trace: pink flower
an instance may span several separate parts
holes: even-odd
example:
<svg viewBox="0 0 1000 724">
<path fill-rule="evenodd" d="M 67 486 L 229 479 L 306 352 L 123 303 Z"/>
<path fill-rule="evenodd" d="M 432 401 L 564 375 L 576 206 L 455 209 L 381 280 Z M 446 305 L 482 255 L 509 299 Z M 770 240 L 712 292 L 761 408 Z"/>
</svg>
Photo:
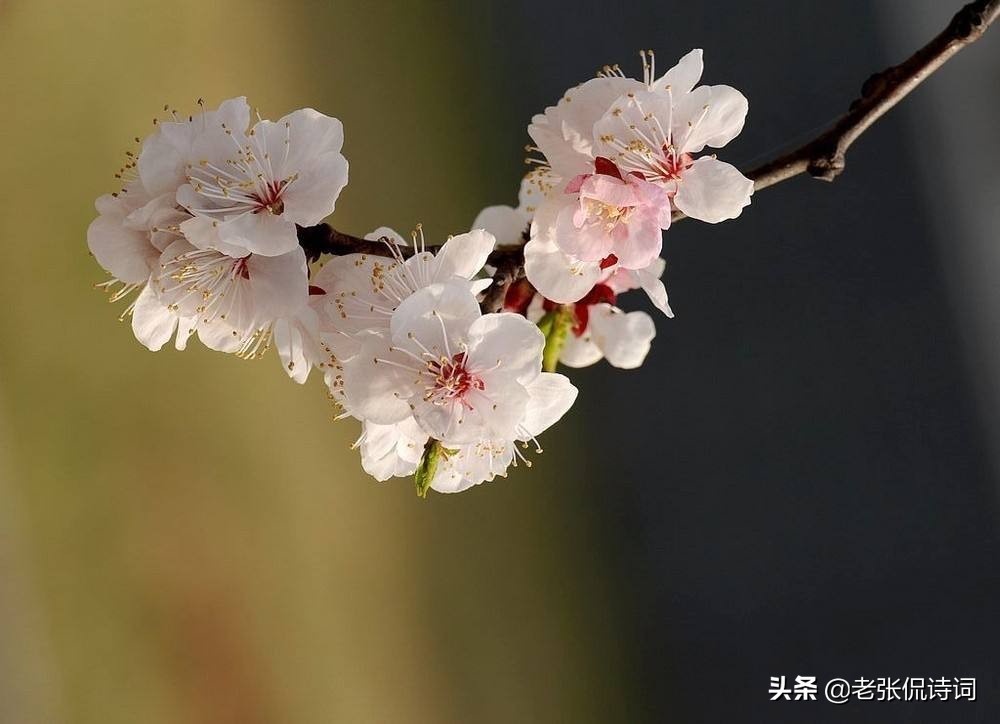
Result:
<svg viewBox="0 0 1000 724">
<path fill-rule="evenodd" d="M 595 172 L 572 178 L 564 191 L 573 199 L 560 210 L 556 222 L 555 240 L 563 251 L 583 261 L 600 261 L 614 254 L 621 266 L 628 269 L 643 269 L 659 255 L 662 244 L 661 231 L 669 227 L 671 215 L 670 197 L 662 187 L 648 182 L 638 173 L 622 174 L 617 165 L 604 157 L 595 159 Z"/>
</svg>

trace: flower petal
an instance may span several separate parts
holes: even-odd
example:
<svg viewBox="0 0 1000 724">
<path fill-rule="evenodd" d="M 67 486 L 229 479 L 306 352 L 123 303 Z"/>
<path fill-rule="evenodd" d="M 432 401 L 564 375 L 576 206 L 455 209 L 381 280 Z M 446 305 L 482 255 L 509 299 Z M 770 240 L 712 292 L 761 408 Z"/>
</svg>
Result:
<svg viewBox="0 0 1000 724">
<path fill-rule="evenodd" d="M 498 205 L 484 208 L 477 216 L 471 228 L 476 229 L 482 229 L 494 236 L 498 245 L 512 245 L 521 243 L 528 228 L 530 219 L 529 215 L 510 206 Z"/>
<path fill-rule="evenodd" d="M 279 318 L 293 317 L 308 304 L 308 274 L 304 252 L 299 247 L 288 253 L 278 256 L 267 256 L 251 255 L 247 261 L 247 271 L 252 291 L 256 317 L 261 325 Z"/>
<path fill-rule="evenodd" d="M 583 368 L 594 364 L 602 359 L 603 355 L 599 347 L 593 342 L 589 329 L 580 338 L 573 334 L 568 335 L 559 358 L 559 362 L 570 368 Z"/>
<path fill-rule="evenodd" d="M 99 206 L 104 208 L 108 213 L 103 213 L 89 225 L 87 232 L 88 247 L 101 266 L 119 280 L 126 283 L 140 283 L 146 281 L 157 262 L 160 252 L 152 245 L 148 232 L 127 227 L 124 216 L 124 202 L 107 195 L 99 200 Z"/>
<path fill-rule="evenodd" d="M 540 373 L 545 338 L 537 326 L 522 316 L 510 313 L 485 314 L 474 321 L 468 329 L 469 365 L 470 370 L 491 370 L 483 375 L 483 379 L 498 377 L 513 379 L 523 383 L 529 382 Z"/>
<path fill-rule="evenodd" d="M 334 151 L 319 155 L 301 172 L 282 196 L 284 207 L 282 217 L 303 226 L 311 226 L 317 224 L 334 212 L 337 199 L 348 182 L 348 161 L 338 152 Z"/>
<path fill-rule="evenodd" d="M 443 282 L 455 276 L 471 280 L 484 266 L 496 243 L 494 235 L 480 228 L 475 228 L 471 231 L 451 237 L 441 248 L 434 257 L 436 269 L 431 280 L 435 282 Z"/>
<path fill-rule="evenodd" d="M 589 327 L 594 341 L 611 365 L 623 369 L 634 369 L 641 365 L 650 349 L 652 340 L 656 333 L 652 318 L 644 312 L 640 311 L 625 313 L 609 304 L 602 303 L 590 307 Z"/>
<path fill-rule="evenodd" d="M 408 358 L 394 349 L 385 334 L 368 333 L 360 336 L 361 347 L 359 353 L 343 363 L 344 393 L 346 404 L 353 416 L 379 424 L 395 424 L 411 416 L 412 412 L 408 401 L 415 391 L 411 374 L 396 364 L 409 364 Z"/>
<path fill-rule="evenodd" d="M 594 125 L 606 111 L 614 99 L 630 91 L 635 91 L 646 88 L 641 82 L 628 78 L 611 76 L 592 79 L 568 91 L 558 104 L 533 117 L 528 132 L 548 162 L 555 174 L 564 178 L 569 178 L 579 174 L 592 172 L 593 152 L 592 148 Z"/>
<path fill-rule="evenodd" d="M 666 289 L 660 278 L 664 268 L 655 262 L 649 268 L 641 270 L 633 270 L 640 287 L 644 290 L 654 306 L 668 317 L 672 318 L 674 315 L 669 305 Z"/>
<path fill-rule="evenodd" d="M 546 298 L 557 303 L 570 303 L 578 301 L 590 291 L 600 278 L 602 273 L 599 262 L 583 262 L 566 255 L 554 242 L 535 237 L 525 245 L 525 273 L 532 285 Z"/>
<path fill-rule="evenodd" d="M 710 223 L 715 223 L 738 217 L 745 206 L 749 205 L 754 186 L 753 182 L 732 165 L 710 157 L 702 157 L 695 161 L 692 166 L 685 171 L 674 199 L 674 203 L 680 211 L 693 218 Z"/>
<path fill-rule="evenodd" d="M 693 49 L 681 58 L 678 62 L 651 85 L 651 91 L 665 91 L 668 87 L 675 98 L 691 91 L 703 74 L 703 49 Z"/>
<path fill-rule="evenodd" d="M 579 394 L 577 388 L 571 384 L 568 378 L 560 374 L 543 372 L 526 387 L 530 396 L 525 416 L 521 423 L 522 435 L 518 439 L 527 440 L 542 433 L 561 418 L 570 409 Z"/>
<path fill-rule="evenodd" d="M 743 128 L 748 109 L 748 100 L 739 91 L 729 86 L 718 85 L 714 86 L 700 86 L 676 101 L 673 114 L 673 130 L 674 140 L 682 153 L 694 154 L 699 152 L 706 146 L 720 148 L 737 136 Z"/>
<path fill-rule="evenodd" d="M 245 213 L 232 219 L 221 222 L 216 228 L 221 242 L 245 249 L 247 253 L 265 256 L 276 256 L 290 252 L 299 247 L 295 224 L 284 217 L 264 211 L 259 213 Z"/>
<path fill-rule="evenodd" d="M 319 347 L 319 317 L 314 310 L 306 305 L 295 317 L 279 319 L 273 326 L 273 342 L 286 373 L 297 383 L 302 384 L 306 381 L 313 365 L 318 363 L 322 356 Z"/>
<path fill-rule="evenodd" d="M 588 262 L 599 262 L 610 254 L 614 246 L 615 238 L 607 232 L 603 223 L 599 221 L 588 221 L 585 210 L 578 202 L 564 206 L 558 214 L 554 235 L 555 240 L 560 249 L 566 254 Z"/>
<path fill-rule="evenodd" d="M 403 421 L 392 425 L 379 425 L 366 420 L 363 424 L 363 434 L 360 449 L 363 469 L 381 482 L 393 477 L 401 477 L 413 474 L 420 460 L 427 437 L 411 417 Z"/>
<path fill-rule="evenodd" d="M 310 108 L 303 108 L 290 113 L 274 122 L 264 120 L 257 123 L 253 133 L 259 137 L 270 156 L 275 178 L 287 178 L 310 167 L 313 161 L 330 153 L 339 154 L 342 149 L 344 137 L 343 126 L 340 120 Z M 344 169 L 346 184 L 346 161 Z"/>
<path fill-rule="evenodd" d="M 157 299 L 151 285 L 147 284 L 136 299 L 132 315 L 132 328 L 136 339 L 151 351 L 159 351 L 170 338 L 178 326 L 178 315 Z"/>
<path fill-rule="evenodd" d="M 460 351 L 460 344 L 467 341 L 470 325 L 482 315 L 479 306 L 466 281 L 456 280 L 448 282 L 433 284 L 416 292 L 400 303 L 390 321 L 391 338 L 395 344 L 409 348 L 413 346 L 411 340 L 416 340 L 434 354 L 452 356 Z"/>
</svg>

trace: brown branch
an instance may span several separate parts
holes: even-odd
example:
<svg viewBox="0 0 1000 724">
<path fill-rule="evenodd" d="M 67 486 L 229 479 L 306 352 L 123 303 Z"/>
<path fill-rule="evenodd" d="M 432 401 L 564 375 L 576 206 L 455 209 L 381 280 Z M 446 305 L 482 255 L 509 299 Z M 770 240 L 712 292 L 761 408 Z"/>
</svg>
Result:
<svg viewBox="0 0 1000 724">
<path fill-rule="evenodd" d="M 980 38 L 1000 14 L 1000 0 L 977 0 L 964 6 L 952 19 L 945 29 L 903 62 L 873 75 L 863 84 L 860 95 L 850 106 L 848 112 L 835 121 L 830 128 L 798 148 L 747 172 L 747 177 L 754 181 L 754 190 L 759 191 L 804 173 L 825 181 L 832 181 L 844 170 L 847 151 L 858 138 L 879 119 L 958 52 Z M 342 233 L 325 224 L 299 229 L 299 241 L 309 258 L 314 261 L 322 254 L 359 253 L 384 256 L 391 255 L 388 247 L 383 241 L 369 241 Z M 494 312 L 502 308 L 504 295 L 511 284 L 523 275 L 523 247 L 497 247 L 488 262 L 498 269 L 482 303 L 484 312 Z M 674 212 L 674 221 L 686 218 L 682 212 Z M 403 248 L 404 256 L 413 253 L 413 248 Z"/>
<path fill-rule="evenodd" d="M 1000 14 L 1000 0 L 978 0 L 963 7 L 944 30 L 903 62 L 873 75 L 863 84 L 860 97 L 852 103 L 847 113 L 836 121 L 830 128 L 808 143 L 747 173 L 755 183 L 754 190 L 758 191 L 805 172 L 818 179 L 832 181 L 844 170 L 846 153 L 852 144 L 882 116 L 962 49 L 979 39 Z"/>
<path fill-rule="evenodd" d="M 511 254 L 501 258 L 497 262 L 497 270 L 493 277 L 493 283 L 487 290 L 481 304 L 482 312 L 487 313 L 498 312 L 502 310 L 507 291 L 512 284 L 524 275 L 523 253 L 519 254 Z"/>
</svg>

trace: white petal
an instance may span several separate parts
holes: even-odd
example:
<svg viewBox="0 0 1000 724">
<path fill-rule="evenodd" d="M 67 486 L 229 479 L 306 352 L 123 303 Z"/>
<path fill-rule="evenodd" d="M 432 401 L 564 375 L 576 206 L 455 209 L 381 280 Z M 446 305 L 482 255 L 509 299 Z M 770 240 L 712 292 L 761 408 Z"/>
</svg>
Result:
<svg viewBox="0 0 1000 724">
<path fill-rule="evenodd" d="M 459 343 L 466 341 L 470 325 L 481 316 L 479 305 L 467 282 L 457 280 L 449 282 L 434 284 L 416 292 L 402 302 L 393 315 L 390 324 L 391 337 L 397 345 L 410 347 L 410 339 L 415 339 L 436 354 L 454 355 L 460 351 Z"/>
<path fill-rule="evenodd" d="M 202 319 L 197 322 L 197 332 L 199 340 L 208 348 L 222 353 L 234 353 L 238 352 L 244 341 L 253 332 L 253 324 L 246 319 L 251 319 L 248 314 L 231 314 L 226 321 L 219 318 L 209 321 Z"/>
<path fill-rule="evenodd" d="M 443 282 L 454 276 L 470 279 L 481 271 L 496 244 L 496 239 L 492 234 L 480 228 L 476 228 L 469 232 L 452 237 L 440 248 L 435 257 L 436 269 L 431 281 Z"/>
<path fill-rule="evenodd" d="M 156 131 L 144 141 L 137 162 L 137 170 L 144 186 L 153 196 L 174 192 L 186 182 L 185 165 L 195 159 L 194 146 L 200 134 L 207 128 L 220 129 L 223 122 L 231 130 L 242 132 L 248 128 L 250 109 L 244 96 L 223 101 L 217 110 L 212 110 L 196 116 L 190 121 L 159 123 Z"/>
<path fill-rule="evenodd" d="M 175 348 L 179 351 L 185 351 L 187 343 L 192 334 L 196 331 L 197 317 L 180 317 L 178 320 L 178 327 L 175 338 Z"/>
<path fill-rule="evenodd" d="M 701 86 L 676 101 L 673 116 L 673 126 L 674 140 L 682 152 L 692 154 L 700 152 L 705 146 L 720 148 L 737 136 L 742 130 L 748 110 L 748 101 L 742 93 L 729 86 L 718 85 L 714 86 Z"/>
<path fill-rule="evenodd" d="M 308 275 L 305 256 L 301 248 L 297 248 L 290 252 L 279 256 L 263 256 L 253 255 L 247 261 L 247 270 L 252 291 L 256 317 L 260 326 L 279 318 L 294 316 L 308 304 Z"/>
<path fill-rule="evenodd" d="M 355 334 L 365 329 L 388 329 L 390 317 L 396 305 L 393 299 L 387 296 L 383 287 L 385 277 L 398 268 L 398 262 L 390 259 L 360 254 L 349 254 L 334 257 L 325 264 L 313 282 L 323 288 L 327 293 L 323 301 L 328 315 L 335 323 L 338 329 L 348 334 Z M 389 285 L 394 290 L 396 285 Z"/>
<path fill-rule="evenodd" d="M 570 408 L 577 398 L 578 391 L 563 374 L 551 373 L 542 373 L 527 387 L 530 397 L 525 416 L 522 422 L 522 428 L 527 434 L 520 438 L 525 440 L 542 433 L 561 418 Z"/>
<path fill-rule="evenodd" d="M 401 477 L 413 474 L 420 460 L 427 438 L 416 424 L 412 417 L 392 425 L 379 425 L 366 420 L 363 424 L 363 438 L 360 447 L 363 468 L 380 482 L 392 477 Z"/>
<path fill-rule="evenodd" d="M 293 380 L 300 384 L 305 382 L 314 364 L 318 363 L 321 358 L 319 346 L 319 318 L 314 310 L 306 306 L 293 318 L 280 319 L 272 326 L 273 341 L 284 369 Z"/>
<path fill-rule="evenodd" d="M 438 404 L 414 398 L 414 416 L 428 436 L 441 440 L 446 449 L 486 438 L 513 439 L 524 414 L 530 396 L 523 385 L 483 374 L 481 377 L 486 387 L 481 391 L 472 391 L 466 394 L 462 403 Z"/>
<path fill-rule="evenodd" d="M 241 258 L 249 253 L 244 247 L 224 242 L 220 239 L 216 222 L 206 217 L 195 216 L 187 218 L 180 225 L 180 230 L 183 235 L 192 245 L 202 249 L 214 249 L 228 256 L 236 258 Z M 190 186 L 185 186 L 183 192 L 178 192 L 185 195 Z"/>
<path fill-rule="evenodd" d="M 299 176 L 282 196 L 284 207 L 282 217 L 304 226 L 311 226 L 317 224 L 334 212 L 337 199 L 348 182 L 348 161 L 338 152 L 328 152 L 313 159 L 305 169 L 299 172 Z"/>
<path fill-rule="evenodd" d="M 275 122 L 261 121 L 255 127 L 254 132 L 263 139 L 264 144 L 270 154 L 273 172 L 277 178 L 287 178 L 310 167 L 312 161 L 329 153 L 339 154 L 342 148 L 344 136 L 342 123 L 339 119 L 325 115 L 311 108 L 305 108 L 294 111 Z M 344 168 L 346 184 L 346 162 Z"/>
<path fill-rule="evenodd" d="M 493 282 L 493 278 L 484 278 L 470 281 L 469 285 L 470 287 L 470 291 L 475 295 L 477 295 L 489 288 Z"/>
<path fill-rule="evenodd" d="M 595 344 L 599 347 L 610 364 L 621 369 L 633 369 L 640 366 L 649 352 L 652 340 L 655 336 L 655 326 L 651 317 L 643 311 L 625 313 L 611 305 L 602 303 L 590 307 L 589 326 Z"/>
<path fill-rule="evenodd" d="M 151 284 L 147 284 L 138 296 L 135 303 L 132 316 L 132 328 L 137 340 L 153 352 L 158 351 L 170 339 L 177 327 L 179 317 L 156 298 Z"/>
<path fill-rule="evenodd" d="M 382 424 L 395 424 L 410 416 L 411 410 L 408 401 L 414 392 L 411 374 L 393 364 L 379 363 L 378 360 L 386 360 L 398 364 L 408 364 L 408 358 L 392 350 L 390 342 L 385 335 L 372 333 L 360 336 L 361 348 L 357 355 L 343 363 L 344 395 L 350 412 L 360 419 Z"/>
<path fill-rule="evenodd" d="M 99 200 L 99 207 L 103 206 L 107 213 L 103 213 L 89 225 L 87 232 L 87 241 L 89 249 L 101 266 L 116 278 L 127 283 L 143 283 L 155 267 L 160 252 L 151 243 L 148 232 L 127 227 L 125 223 L 123 202 L 108 195 Z"/>
<path fill-rule="evenodd" d="M 673 112 L 671 95 L 649 91 L 644 88 L 611 100 L 605 112 L 594 125 L 595 153 L 627 166 L 629 161 L 635 162 L 637 153 L 647 158 L 650 154 L 659 156 L 661 149 L 655 146 L 664 140 L 661 128 L 665 130 Z M 635 150 L 627 153 L 620 150 L 614 143 L 627 145 Z M 613 136 L 615 143 L 608 141 Z"/>
<path fill-rule="evenodd" d="M 651 89 L 655 91 L 664 91 L 669 86 L 675 99 L 692 90 L 695 85 L 701 77 L 703 72 L 703 49 L 693 49 L 679 60 L 677 64 L 670 69 L 652 84 Z"/>
<path fill-rule="evenodd" d="M 754 186 L 753 182 L 733 166 L 710 157 L 702 157 L 695 161 L 693 165 L 684 172 L 674 202 L 678 209 L 693 218 L 710 223 L 715 223 L 738 217 L 745 206 L 749 205 Z"/>
<path fill-rule="evenodd" d="M 555 243 L 538 238 L 534 238 L 525 245 L 525 273 L 532 285 L 545 297 L 557 303 L 569 303 L 576 302 L 587 294 L 600 279 L 602 272 L 599 262 L 584 262 L 574 259 L 563 253 Z"/>
<path fill-rule="evenodd" d="M 465 463 L 475 455 L 475 443 L 459 446 L 457 452 L 447 459 L 439 462 L 438 468 L 430 487 L 438 493 L 456 493 L 463 492 L 483 481 L 470 476 L 471 471 Z"/>
<path fill-rule="evenodd" d="M 460 469 L 446 466 L 441 466 L 438 470 L 430 487 L 437 492 L 445 494 L 463 492 L 479 484 L 465 476 Z"/>
<path fill-rule="evenodd" d="M 642 83 L 633 79 L 612 76 L 595 78 L 569 90 L 556 106 L 547 108 L 544 115 L 536 115 L 528 129 L 530 135 L 547 159 L 555 174 L 565 178 L 592 171 L 594 126 L 615 99 L 630 91 L 636 91 L 646 88 Z"/>
<path fill-rule="evenodd" d="M 522 214 L 530 221 L 538 208 L 547 196 L 554 192 L 561 183 L 561 179 L 549 167 L 541 166 L 535 168 L 523 177 L 519 190 L 517 211 Z"/>
<path fill-rule="evenodd" d="M 594 343 L 589 330 L 579 337 L 571 333 L 567 337 L 559 358 L 559 362 L 571 368 L 583 368 L 594 364 L 602 359 L 603 355 L 600 348 Z"/>
<path fill-rule="evenodd" d="M 540 374 L 545 338 L 537 326 L 522 316 L 510 313 L 486 314 L 472 323 L 468 330 L 469 364 L 470 369 L 488 369 L 497 368 L 489 373 L 489 377 L 500 376 L 508 377 L 525 384 Z"/>
<path fill-rule="evenodd" d="M 655 307 L 667 316 L 672 318 L 674 315 L 669 305 L 666 289 L 659 277 L 662 273 L 662 268 L 655 263 L 645 270 L 635 270 L 634 273 L 640 286 L 645 292 Z"/>
<path fill-rule="evenodd" d="M 472 225 L 472 229 L 483 229 L 494 236 L 498 245 L 513 245 L 522 243 L 529 224 L 530 217 L 525 213 L 509 206 L 499 205 L 484 208 L 477 216 Z"/>
<path fill-rule="evenodd" d="M 378 241 L 384 238 L 398 246 L 405 247 L 409 245 L 407 241 L 396 231 L 392 228 L 383 226 L 375 229 L 364 236 L 364 240 L 374 241 Z"/>
<path fill-rule="evenodd" d="M 245 249 L 247 253 L 265 256 L 275 256 L 288 253 L 299 247 L 295 224 L 282 216 L 266 212 L 259 213 L 246 213 L 231 220 L 220 222 L 216 228 L 220 240 L 224 243 Z"/>
</svg>

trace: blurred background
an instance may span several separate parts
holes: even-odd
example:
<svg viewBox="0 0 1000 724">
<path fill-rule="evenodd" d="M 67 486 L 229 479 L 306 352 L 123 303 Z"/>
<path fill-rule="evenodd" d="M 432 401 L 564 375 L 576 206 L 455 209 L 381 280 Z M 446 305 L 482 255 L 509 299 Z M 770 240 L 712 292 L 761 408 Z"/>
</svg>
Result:
<svg viewBox="0 0 1000 724">
<path fill-rule="evenodd" d="M 959 5 L 931 0 L 823 3 L 771 2 L 499 3 L 0 0 L 0 133 L 5 140 L 0 212 L 0 723 L 201 724 L 292 722 L 984 722 L 997 720 L 1000 419 L 1000 170 L 1000 29 L 961 54 L 853 147 L 845 174 L 832 186 L 800 178 L 761 194 L 739 220 L 716 227 L 685 222 L 666 235 L 667 282 L 677 319 L 658 321 L 659 336 L 645 367 L 625 374 L 600 366 L 573 375 L 583 395 L 531 471 L 464 494 L 417 500 L 408 481 L 373 484 L 348 448 L 359 432 L 353 422 L 336 423 L 318 378 L 299 388 L 282 375 L 276 358 L 244 363 L 199 348 L 149 354 L 92 284 L 103 276 L 84 244 L 96 197 L 117 187 L 112 174 L 166 103 L 184 112 L 243 93 L 270 118 L 309 105 L 344 120 L 351 175 L 333 222 L 349 232 L 422 223 L 430 239 L 465 230 L 483 205 L 515 202 L 528 119 L 606 62 L 639 73 L 637 48 L 654 47 L 664 67 L 692 47 L 706 48 L 707 82 L 734 84 L 751 99 L 747 129 L 724 156 L 745 168 L 798 141 L 842 111 L 868 74 L 906 56 L 941 29 Z M 769 676 L 976 676 L 977 703 L 769 703 Z"/>
</svg>

